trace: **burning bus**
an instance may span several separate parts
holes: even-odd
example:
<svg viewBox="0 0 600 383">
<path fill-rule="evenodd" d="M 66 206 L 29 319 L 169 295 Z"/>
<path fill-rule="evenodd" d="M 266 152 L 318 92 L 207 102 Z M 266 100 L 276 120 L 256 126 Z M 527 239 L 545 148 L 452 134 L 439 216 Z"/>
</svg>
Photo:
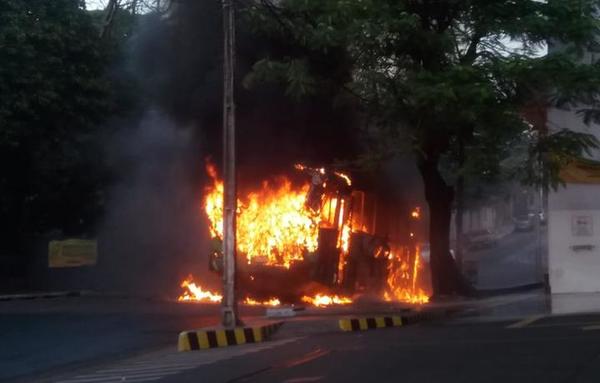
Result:
<svg viewBox="0 0 600 383">
<path fill-rule="evenodd" d="M 263 182 L 261 188 L 238 197 L 237 227 L 238 289 L 247 304 L 275 305 L 302 302 L 318 306 L 333 304 L 349 304 L 357 294 L 379 297 L 389 301 L 396 300 L 414 303 L 428 302 L 428 297 L 421 285 L 421 262 L 414 232 L 410 223 L 420 220 L 420 211 L 417 207 L 408 214 L 399 214 L 392 208 L 378 209 L 378 202 L 374 195 L 355 188 L 349 175 L 339 171 L 297 164 L 294 168 L 303 181 L 301 186 L 296 186 L 285 176 L 273 182 Z M 206 189 L 203 208 L 208 220 L 212 243 L 208 268 L 217 273 L 222 273 L 223 257 L 221 251 L 223 232 L 223 182 L 218 177 L 215 166 L 207 164 L 207 172 L 213 183 Z M 183 301 L 220 301 L 220 294 L 202 289 L 191 277 L 182 282 L 185 292 L 178 298 Z"/>
</svg>

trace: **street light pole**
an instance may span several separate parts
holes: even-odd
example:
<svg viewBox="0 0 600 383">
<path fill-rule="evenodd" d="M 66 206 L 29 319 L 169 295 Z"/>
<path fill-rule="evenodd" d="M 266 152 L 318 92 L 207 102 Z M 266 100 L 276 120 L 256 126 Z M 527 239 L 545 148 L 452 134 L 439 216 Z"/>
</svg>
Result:
<svg viewBox="0 0 600 383">
<path fill-rule="evenodd" d="M 234 78 L 235 48 L 235 12 L 233 0 L 223 0 L 224 64 L 223 112 L 224 186 L 224 218 L 223 222 L 224 228 L 223 243 L 224 265 L 223 282 L 222 323 L 225 328 L 232 328 L 239 324 L 236 294 L 236 222 L 237 201 L 236 184 L 235 127 Z"/>
</svg>

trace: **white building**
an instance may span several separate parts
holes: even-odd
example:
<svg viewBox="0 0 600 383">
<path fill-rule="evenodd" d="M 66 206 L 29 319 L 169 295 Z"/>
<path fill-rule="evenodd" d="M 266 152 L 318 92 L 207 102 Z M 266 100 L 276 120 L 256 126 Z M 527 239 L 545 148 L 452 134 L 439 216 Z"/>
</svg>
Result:
<svg viewBox="0 0 600 383">
<path fill-rule="evenodd" d="M 562 173 L 563 178 L 567 183 L 566 188 L 561 187 L 558 191 L 550 193 L 548 197 L 548 269 L 550 289 L 552 293 L 567 293 L 600 292 L 600 151 L 596 151 L 588 158 L 570 165 Z M 563 128 L 595 134 L 600 140 L 600 126 L 596 125 L 587 126 L 574 111 L 551 109 L 547 115 L 547 123 L 550 131 L 556 131 Z"/>
</svg>

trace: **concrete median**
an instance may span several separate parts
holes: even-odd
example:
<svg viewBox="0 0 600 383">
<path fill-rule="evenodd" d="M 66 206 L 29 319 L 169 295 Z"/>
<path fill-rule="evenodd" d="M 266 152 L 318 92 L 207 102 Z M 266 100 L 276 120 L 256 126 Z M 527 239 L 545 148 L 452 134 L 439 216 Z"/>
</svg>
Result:
<svg viewBox="0 0 600 383">
<path fill-rule="evenodd" d="M 339 320 L 339 326 L 342 331 L 361 331 L 380 328 L 393 327 L 403 326 L 402 316 L 375 316 L 373 317 L 351 318 L 344 318 Z"/>
<path fill-rule="evenodd" d="M 357 331 L 363 331 L 384 328 L 405 326 L 421 322 L 444 318 L 450 315 L 455 310 L 437 310 L 433 311 L 414 312 L 407 314 L 397 315 L 375 316 L 371 316 L 347 318 L 343 318 L 338 320 L 339 329 L 346 332 Z"/>
<path fill-rule="evenodd" d="M 178 351 L 189 351 L 223 347 L 253 343 L 257 343 L 265 341 L 284 323 L 280 321 L 278 322 L 271 322 L 258 325 L 239 327 L 232 329 L 213 328 L 184 331 L 179 334 L 178 345 Z"/>
</svg>

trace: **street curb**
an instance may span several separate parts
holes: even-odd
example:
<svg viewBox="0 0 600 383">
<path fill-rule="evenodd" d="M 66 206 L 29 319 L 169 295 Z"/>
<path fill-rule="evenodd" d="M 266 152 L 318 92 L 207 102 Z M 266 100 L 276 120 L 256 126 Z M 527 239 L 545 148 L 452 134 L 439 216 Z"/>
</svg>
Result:
<svg viewBox="0 0 600 383">
<path fill-rule="evenodd" d="M 544 282 L 537 282 L 533 283 L 503 288 L 489 289 L 476 289 L 475 293 L 478 298 L 484 298 L 505 295 L 526 292 L 544 288 Z"/>
<path fill-rule="evenodd" d="M 351 318 L 339 319 L 339 326 L 342 331 L 362 331 L 372 329 L 391 327 L 398 327 L 403 325 L 403 321 L 401 316 L 377 316 L 373 317 Z"/>
<path fill-rule="evenodd" d="M 280 321 L 258 326 L 239 327 L 232 329 L 203 329 L 180 332 L 178 339 L 178 351 L 180 352 L 240 345 L 248 343 L 258 343 L 266 341 L 284 322 Z"/>
<path fill-rule="evenodd" d="M 67 291 L 65 292 L 58 292 L 36 293 L 28 293 L 14 294 L 0 295 L 0 301 L 26 300 L 41 299 L 48 299 L 66 297 L 78 297 L 84 295 L 85 293 L 81 291 Z"/>
<path fill-rule="evenodd" d="M 433 311 L 416 312 L 411 314 L 384 316 L 354 317 L 355 318 L 343 318 L 338 321 L 339 329 L 345 332 L 361 331 L 384 328 L 404 326 L 426 321 L 444 318 L 452 314 L 456 310 L 437 310 Z"/>
</svg>

